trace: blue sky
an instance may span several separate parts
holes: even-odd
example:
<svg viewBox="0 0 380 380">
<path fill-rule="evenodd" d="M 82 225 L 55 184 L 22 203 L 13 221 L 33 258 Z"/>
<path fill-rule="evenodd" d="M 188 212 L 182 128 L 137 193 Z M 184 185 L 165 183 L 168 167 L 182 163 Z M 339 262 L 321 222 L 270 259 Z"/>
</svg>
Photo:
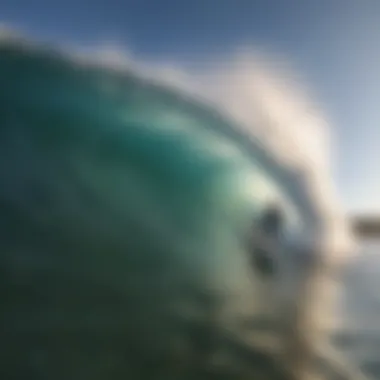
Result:
<svg viewBox="0 0 380 380">
<path fill-rule="evenodd" d="M 337 164 L 335 170 L 335 178 L 345 205 L 349 210 L 380 211 L 380 87 L 380 0 L 186 0 L 62 0 L 0 0 L 0 21 L 21 29 L 37 37 L 54 41 L 84 44 L 110 39 L 126 45 L 142 58 L 151 59 L 170 59 L 183 63 L 234 50 L 238 46 L 244 45 L 265 46 L 288 56 L 302 72 L 331 121 L 337 145 Z"/>
</svg>

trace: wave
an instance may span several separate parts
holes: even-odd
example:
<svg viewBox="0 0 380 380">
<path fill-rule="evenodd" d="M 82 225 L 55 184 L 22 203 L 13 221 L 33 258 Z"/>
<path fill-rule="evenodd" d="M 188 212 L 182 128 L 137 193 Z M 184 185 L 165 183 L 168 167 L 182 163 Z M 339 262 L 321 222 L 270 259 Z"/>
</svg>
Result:
<svg viewBox="0 0 380 380">
<path fill-rule="evenodd" d="M 313 222 L 313 230 L 320 230 L 320 234 L 313 234 L 324 241 L 329 247 L 325 250 L 331 259 L 344 260 L 348 252 L 353 252 L 354 240 L 337 193 L 332 174 L 333 162 L 333 147 L 330 128 L 325 116 L 308 95 L 304 81 L 297 77 L 286 58 L 249 48 L 241 48 L 234 54 L 213 59 L 198 59 L 193 66 L 159 61 L 145 61 L 140 59 L 130 51 L 115 44 L 95 44 L 88 46 L 70 46 L 66 49 L 75 59 L 121 71 L 132 73 L 175 93 L 178 101 L 205 105 L 204 113 L 215 111 L 227 121 L 228 127 L 239 133 L 241 141 L 248 138 L 251 149 L 264 167 L 273 173 L 290 194 L 295 194 L 294 199 L 304 212 L 307 219 Z M 10 29 L 2 28 L 1 35 L 3 40 L 24 39 Z M 270 157 L 275 159 L 269 160 L 266 151 L 270 152 Z"/>
<path fill-rule="evenodd" d="M 130 52 L 116 45 L 95 46 L 76 50 L 81 55 L 121 70 L 130 70 L 146 78 L 174 91 L 179 98 L 192 99 L 216 111 L 228 121 L 229 127 L 239 133 L 242 140 L 248 139 L 251 151 L 266 169 L 274 174 L 288 193 L 294 194 L 293 200 L 304 212 L 306 219 L 312 221 L 314 233 L 320 229 L 320 234 L 316 233 L 314 238 L 324 240 L 327 246 L 322 250 L 328 252 L 330 262 L 344 262 L 357 248 L 337 193 L 332 174 L 334 151 L 330 126 L 325 116 L 308 94 L 305 83 L 296 75 L 289 62 L 283 57 L 249 48 L 239 49 L 235 54 L 215 59 L 197 60 L 193 67 L 184 68 L 179 64 L 156 62 L 144 62 Z M 268 160 L 267 151 L 273 160 Z"/>
<path fill-rule="evenodd" d="M 196 69 L 151 62 L 145 63 L 119 49 L 72 47 L 64 53 L 45 50 L 21 38 L 6 34 L 0 42 L 8 54 L 0 59 L 3 88 L 8 91 L 1 94 L 1 101 L 12 106 L 3 110 L 7 124 L 2 124 L 1 175 L 2 184 L 0 196 L 23 206 L 23 210 L 32 221 L 44 224 L 52 215 L 34 209 L 36 201 L 30 202 L 30 196 L 41 199 L 41 194 L 32 187 L 25 190 L 25 178 L 39 181 L 53 194 L 59 223 L 74 236 L 100 239 L 105 230 L 114 243 L 125 239 L 125 226 L 121 209 L 144 223 L 144 228 L 149 230 L 156 249 L 163 249 L 163 258 L 171 251 L 181 256 L 191 270 L 221 292 L 232 291 L 231 308 L 240 308 L 238 314 L 262 312 L 268 304 L 266 282 L 258 278 L 254 285 L 248 272 L 246 258 L 230 255 L 231 250 L 241 249 L 229 227 L 241 224 L 241 214 L 248 218 L 265 196 L 285 196 L 301 215 L 300 232 L 297 236 L 298 244 L 316 247 L 329 264 L 340 262 L 346 257 L 351 237 L 331 179 L 329 152 L 329 133 L 326 121 L 313 107 L 286 67 L 275 65 L 263 55 L 244 50 L 234 57 L 198 65 Z M 109 278 L 100 279 L 121 287 L 125 280 L 124 265 Z M 139 168 L 148 168 L 157 176 L 152 179 L 144 177 L 144 169 L 137 173 L 132 166 L 137 162 Z M 78 188 L 83 199 L 90 203 L 84 212 L 78 212 Z M 149 245 L 150 253 L 153 245 L 135 233 L 135 244 Z M 166 297 L 167 280 L 160 279 L 162 288 L 153 290 Z M 67 141 L 71 150 L 61 160 L 60 149 Z M 197 241 L 189 241 L 182 233 L 192 229 Z M 277 187 L 261 180 L 261 174 L 274 180 Z M 62 258 L 60 271 L 72 270 Z M 65 128 L 52 130 L 51 123 L 61 123 Z M 81 179 L 93 189 L 90 193 L 80 184 Z M 13 162 L 12 174 L 6 167 L 5 162 Z M 254 305 L 241 299 L 247 296 L 255 300 Z M 36 120 L 32 131 L 24 126 Z M 108 160 L 115 164 L 110 168 L 104 162 Z M 138 259 L 130 265 L 144 265 Z M 46 262 L 47 257 L 35 256 Z M 40 155 L 50 154 L 49 160 Z M 168 220 L 169 208 L 173 218 Z"/>
</svg>

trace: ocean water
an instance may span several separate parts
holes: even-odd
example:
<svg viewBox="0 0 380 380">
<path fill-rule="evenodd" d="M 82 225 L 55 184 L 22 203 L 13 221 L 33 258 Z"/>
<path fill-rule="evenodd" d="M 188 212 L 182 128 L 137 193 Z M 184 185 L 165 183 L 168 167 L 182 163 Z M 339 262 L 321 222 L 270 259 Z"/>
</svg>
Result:
<svg viewBox="0 0 380 380">
<path fill-rule="evenodd" d="M 335 341 L 340 350 L 343 354 L 351 363 L 355 363 L 369 378 L 378 379 L 380 376 L 380 239 L 363 241 L 361 246 L 360 253 L 347 267 L 342 274 L 342 291 L 339 304 L 339 312 L 342 326 L 336 337 Z"/>
<path fill-rule="evenodd" d="M 128 285 L 144 301 L 132 307 L 145 316 L 150 309 L 160 317 L 178 294 L 166 291 L 178 288 L 179 276 L 166 276 L 166 263 L 179 263 L 186 276 L 204 291 L 202 282 L 198 282 L 199 268 L 205 274 L 207 290 L 210 282 L 213 287 L 240 295 L 230 308 L 237 308 L 247 289 L 257 289 L 254 308 L 246 315 L 255 317 L 266 311 L 272 286 L 269 281 L 269 290 L 262 286 L 262 281 L 253 283 L 250 275 L 241 256 L 232 256 L 230 247 L 240 246 L 240 234 L 236 237 L 224 233 L 227 229 L 233 231 L 245 223 L 247 210 L 250 219 L 254 211 L 267 204 L 266 198 L 272 178 L 279 193 L 289 196 L 306 222 L 312 227 L 321 225 L 334 235 L 341 225 L 333 194 L 326 190 L 327 173 L 321 174 L 323 164 L 314 159 L 305 157 L 310 147 L 307 141 L 297 139 L 294 131 L 287 132 L 289 143 L 282 148 L 268 142 L 264 144 L 257 130 L 251 132 L 250 113 L 240 118 L 241 109 L 229 109 L 231 98 L 216 99 L 216 109 L 223 108 L 224 100 L 230 121 L 208 108 L 208 104 L 194 102 L 178 89 L 157 85 L 139 76 L 133 71 L 118 73 L 113 70 L 100 71 L 98 65 L 89 72 L 88 67 L 74 66 L 76 70 L 63 59 L 56 67 L 56 58 L 31 49 L 29 56 L 23 49 L 19 49 L 21 66 L 15 65 L 12 45 L 7 55 L 2 54 L 3 65 L 0 74 L 10 90 L 1 92 L 5 103 L 9 105 L 3 124 L 7 145 L 0 162 L 13 162 L 11 176 L 6 163 L 0 175 L 3 203 L 21 205 L 27 216 L 22 219 L 30 232 L 37 226 L 28 224 L 32 217 L 40 221 L 41 210 L 30 199 L 36 188 L 52 194 L 59 217 L 53 220 L 61 231 L 59 221 L 64 220 L 65 236 L 70 242 L 77 230 L 82 231 L 79 252 L 92 252 L 96 244 L 96 252 L 107 252 L 107 262 L 101 256 L 91 257 L 91 277 L 83 270 L 77 286 L 82 292 L 67 285 L 67 273 L 73 270 L 71 258 L 55 249 L 54 261 L 50 256 L 50 239 L 46 248 L 42 243 L 37 249 L 15 250 L 3 259 L 12 268 L 6 284 L 16 294 L 32 280 L 35 291 L 28 301 L 39 313 L 41 309 L 46 313 L 38 319 L 37 329 L 51 325 L 59 331 L 59 323 L 63 320 L 66 329 L 70 324 L 70 318 L 57 319 L 48 312 L 51 304 L 57 304 L 57 294 L 62 294 L 63 311 L 69 316 L 74 298 L 81 305 L 87 291 L 83 282 L 94 279 L 108 289 L 124 286 L 125 279 L 138 268 L 146 281 L 132 282 Z M 380 303 L 376 300 L 376 267 L 380 268 L 372 243 L 365 242 L 361 257 L 342 273 L 343 291 L 338 305 L 342 324 L 334 339 L 346 358 L 352 358 L 367 373 L 376 373 L 376 365 L 380 352 L 370 338 L 377 336 L 368 327 L 380 332 L 376 325 L 376 316 Z M 306 121 L 311 124 L 309 113 L 299 110 L 290 113 L 289 123 L 283 120 L 293 106 L 279 99 L 267 80 L 260 74 L 248 87 L 260 90 L 259 98 L 267 99 L 269 107 L 263 107 L 261 100 L 257 106 L 271 116 L 256 123 L 266 132 L 271 131 L 272 140 L 281 144 L 286 140 L 277 127 L 286 132 L 295 119 L 304 127 Z M 140 249 L 139 260 L 130 260 L 128 265 L 118 260 L 126 258 L 119 250 L 126 238 L 126 225 L 113 212 L 117 209 L 122 211 L 144 223 L 145 229 L 141 235 L 129 233 Z M 67 197 L 77 179 L 71 177 L 71 162 L 75 162 L 75 172 L 101 201 L 111 206 L 104 212 L 103 204 L 92 203 L 90 212 L 78 213 L 76 207 L 69 207 L 83 197 L 82 186 L 72 198 Z M 167 341 L 166 330 L 146 319 L 132 317 L 132 323 L 139 328 L 135 330 L 160 342 Z M 176 228 L 190 229 L 199 242 L 204 242 L 204 230 L 210 236 L 208 244 L 201 244 L 191 251 L 183 250 L 182 236 Z M 136 172 L 130 169 L 130 162 L 141 162 L 142 172 L 149 170 L 156 174 L 153 191 L 145 176 L 135 177 Z M 155 283 L 146 263 L 157 258 L 157 241 L 161 242 L 165 260 L 159 262 Z M 9 318 L 8 325 L 16 332 L 32 320 L 23 316 L 21 323 L 15 318 Z M 218 173 L 219 181 L 212 187 L 198 186 L 211 173 Z M 50 273 L 59 268 L 63 285 L 54 289 Z M 78 117 L 78 108 L 87 123 L 68 123 L 67 115 Z M 33 370 L 45 374 L 52 370 L 46 365 L 47 359 L 45 364 L 33 363 Z M 256 101 L 256 97 L 249 93 L 244 97 L 247 111 Z M 306 154 L 293 155 L 296 150 L 290 143 L 296 139 Z M 54 339 L 54 345 L 65 351 L 67 338 Z M 54 119 L 40 117 L 39 110 L 54 110 Z M 25 77 L 32 84 L 37 91 L 25 92 Z M 49 156 L 39 148 L 41 141 L 49 143 Z M 65 75 L 55 78 L 57 68 L 66 68 Z M 110 250 L 108 237 L 121 244 Z M 242 93 L 240 72 L 235 89 Z M 46 305 L 30 302 L 37 295 Z M 51 134 L 51 124 L 60 127 L 57 134 Z M 29 181 L 30 187 L 25 186 L 25 179 L 29 179 L 30 172 L 35 182 Z M 146 239 L 147 231 L 153 231 L 155 238 Z M 124 309 L 129 319 L 131 307 L 129 303 Z M 25 268 L 36 276 L 24 277 Z M 96 367 L 93 361 L 87 368 L 92 373 Z M 79 147 L 74 152 L 65 150 L 67 146 Z M 61 170 L 63 162 L 68 162 L 69 170 Z M 176 224 L 163 217 L 172 214 Z M 36 132 L 32 136 L 28 133 L 32 124 Z M 163 218 L 152 218 L 152 210 L 158 210 L 155 214 Z M 19 105 L 29 105 L 20 114 Z M 159 296 L 146 298 L 147 291 Z M 127 173 L 116 171 L 120 167 L 127 168 Z M 325 225 L 327 220 L 334 220 L 333 226 Z M 71 126 L 83 125 L 81 132 Z M 216 252 L 209 260 L 205 253 Z M 23 117 L 15 123 L 14 114 Z M 265 82 L 265 89 L 254 85 Z M 248 82 L 249 75 L 245 73 L 243 82 Z M 227 82 L 228 74 L 222 76 L 223 83 Z M 237 188 L 228 185 L 232 178 Z M 115 223 L 110 230 L 106 221 Z M 287 87 L 285 99 L 289 98 L 290 91 Z M 32 378 L 21 374 L 17 379 Z M 42 287 L 35 277 L 44 280 Z M 43 348 L 46 358 L 50 349 Z M 90 218 L 100 212 L 101 218 Z M 309 237 L 302 233 L 302 239 L 306 241 Z M 150 351 L 152 343 L 143 347 Z M 210 208 L 192 207 L 201 204 Z M 37 205 L 42 194 L 37 193 Z M 71 368 L 72 373 L 77 373 L 78 368 Z M 262 167 L 266 177 L 257 169 Z M 43 220 L 38 228 L 45 228 Z M 95 124 L 96 129 L 85 129 Z M 175 250 L 164 245 L 168 242 Z M 176 255 L 166 259 L 173 251 Z M 100 232 L 100 242 L 95 241 Z M 103 232 L 107 239 L 101 241 Z M 5 358 L 3 366 L 10 362 Z M 182 194 L 179 199 L 172 195 Z M 66 379 L 74 378 L 67 373 Z M 154 240 L 153 248 L 148 242 Z M 100 167 L 92 162 L 101 162 Z M 120 178 L 127 178 L 121 184 Z M 65 302 L 70 299 L 69 307 Z M 12 336 L 8 342 L 14 342 Z"/>
</svg>

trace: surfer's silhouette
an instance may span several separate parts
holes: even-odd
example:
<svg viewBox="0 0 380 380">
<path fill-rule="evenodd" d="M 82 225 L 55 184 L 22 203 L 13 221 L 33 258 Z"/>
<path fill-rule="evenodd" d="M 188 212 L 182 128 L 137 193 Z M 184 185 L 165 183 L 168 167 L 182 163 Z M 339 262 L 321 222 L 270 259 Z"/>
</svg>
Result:
<svg viewBox="0 0 380 380">
<path fill-rule="evenodd" d="M 266 208 L 260 220 L 260 226 L 264 233 L 277 236 L 280 232 L 283 226 L 284 222 L 284 217 L 283 212 L 281 206 L 277 203 L 273 202 Z"/>
<path fill-rule="evenodd" d="M 253 261 L 255 267 L 264 275 L 274 275 L 276 264 L 276 246 L 279 240 L 284 223 L 284 217 L 283 212 L 279 204 L 274 202 L 269 204 L 259 219 L 258 223 L 255 224 L 254 238 Z"/>
</svg>

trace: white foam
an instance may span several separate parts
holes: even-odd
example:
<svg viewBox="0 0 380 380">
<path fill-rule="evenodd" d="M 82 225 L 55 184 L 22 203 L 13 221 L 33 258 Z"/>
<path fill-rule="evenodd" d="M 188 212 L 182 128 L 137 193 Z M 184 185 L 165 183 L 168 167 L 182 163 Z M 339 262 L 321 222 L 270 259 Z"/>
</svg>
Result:
<svg viewBox="0 0 380 380">
<path fill-rule="evenodd" d="M 310 101 L 304 84 L 292 71 L 289 64 L 284 59 L 263 54 L 252 49 L 238 49 L 235 54 L 212 60 L 208 58 L 203 61 L 199 58 L 195 67 L 186 68 L 178 64 L 167 62 L 144 62 L 127 50 L 113 43 L 80 50 L 109 65 L 120 68 L 125 67 L 184 93 L 194 95 L 199 99 L 213 104 L 225 114 L 235 121 L 238 127 L 256 137 L 277 159 L 289 175 L 286 185 L 291 193 L 297 192 L 304 206 L 310 208 L 309 216 L 317 221 L 316 226 L 321 230 L 314 239 L 323 239 L 327 246 L 324 250 L 329 252 L 329 261 L 341 262 L 352 249 L 353 240 L 340 204 L 332 177 L 332 141 L 328 122 L 321 111 Z"/>
</svg>

